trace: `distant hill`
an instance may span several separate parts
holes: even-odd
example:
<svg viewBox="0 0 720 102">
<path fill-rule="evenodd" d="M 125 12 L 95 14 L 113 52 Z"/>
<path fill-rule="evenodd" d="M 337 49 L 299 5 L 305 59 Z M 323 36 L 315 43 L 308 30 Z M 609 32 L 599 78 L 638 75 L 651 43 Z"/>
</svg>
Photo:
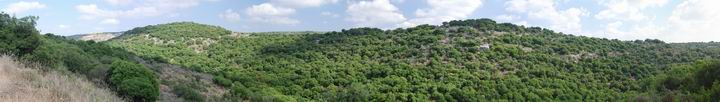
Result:
<svg viewBox="0 0 720 102">
<path fill-rule="evenodd" d="M 105 41 L 114 38 L 123 34 L 123 32 L 101 32 L 103 33 L 98 33 L 84 34 L 80 34 L 68 36 L 68 38 L 74 39 L 76 40 L 91 41 L 89 40 L 96 41 Z"/>
</svg>

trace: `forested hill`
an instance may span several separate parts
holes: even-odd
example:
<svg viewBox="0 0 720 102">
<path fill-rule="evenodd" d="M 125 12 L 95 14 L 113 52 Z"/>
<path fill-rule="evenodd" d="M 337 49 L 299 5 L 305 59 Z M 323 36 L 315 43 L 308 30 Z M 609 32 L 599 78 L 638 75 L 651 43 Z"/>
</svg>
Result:
<svg viewBox="0 0 720 102">
<path fill-rule="evenodd" d="M 437 25 L 421 25 L 416 27 L 387 30 L 372 28 L 356 28 L 331 32 L 290 32 L 234 33 L 221 27 L 190 22 L 182 22 L 145 26 L 126 31 L 118 37 L 102 42 L 73 40 L 67 37 L 39 33 L 35 27 L 38 17 L 25 17 L 19 18 L 0 12 L 0 54 L 10 55 L 22 62 L 40 66 L 41 71 L 60 72 L 87 77 L 97 87 L 106 87 L 124 99 L 137 102 L 158 101 L 230 101 L 234 102 L 247 101 L 361 101 L 510 101 L 683 101 L 716 102 L 720 100 L 720 43 L 666 43 L 660 40 L 645 40 L 625 41 L 569 35 L 537 27 L 525 27 L 507 23 L 497 23 L 489 19 L 477 19 L 452 21 Z"/>
<path fill-rule="evenodd" d="M 329 101 L 489 101 L 512 100 L 520 101 L 563 100 L 567 101 L 672 100 L 717 101 L 720 94 L 720 85 L 717 80 L 720 51 L 716 43 L 701 43 L 669 44 L 659 40 L 647 40 L 625 41 L 569 35 L 537 27 L 527 27 L 506 23 L 497 23 L 489 19 L 473 19 L 447 22 L 440 25 L 423 25 L 415 27 L 384 30 L 373 28 L 356 28 L 327 33 L 305 32 L 279 34 L 275 33 L 233 33 L 220 27 L 189 22 L 162 24 L 136 28 L 126 32 L 123 36 L 107 41 L 110 46 L 120 48 L 147 59 L 179 65 L 197 71 L 213 74 L 215 82 L 230 89 L 225 98 L 232 100 L 271 101 L 308 101 L 312 100 Z"/>
</svg>

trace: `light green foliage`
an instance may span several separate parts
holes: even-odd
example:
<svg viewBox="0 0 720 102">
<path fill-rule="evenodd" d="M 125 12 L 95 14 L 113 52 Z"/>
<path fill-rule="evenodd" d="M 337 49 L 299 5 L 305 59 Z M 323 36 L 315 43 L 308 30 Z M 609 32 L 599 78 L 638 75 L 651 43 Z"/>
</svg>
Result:
<svg viewBox="0 0 720 102">
<path fill-rule="evenodd" d="M 213 61 L 213 60 L 203 57 L 196 57 L 199 56 L 207 56 L 206 50 L 208 49 L 209 45 L 216 43 L 218 39 L 228 36 L 231 32 L 220 27 L 187 22 L 180 22 L 176 23 L 162 24 L 136 28 L 126 32 L 121 36 L 117 38 L 125 40 L 113 40 L 109 43 L 118 47 L 124 48 L 131 52 L 141 56 L 147 59 L 151 59 L 155 60 L 183 65 L 193 69 L 206 72 L 212 70 L 211 68 L 217 67 L 217 64 L 208 64 L 204 62 Z"/>
</svg>

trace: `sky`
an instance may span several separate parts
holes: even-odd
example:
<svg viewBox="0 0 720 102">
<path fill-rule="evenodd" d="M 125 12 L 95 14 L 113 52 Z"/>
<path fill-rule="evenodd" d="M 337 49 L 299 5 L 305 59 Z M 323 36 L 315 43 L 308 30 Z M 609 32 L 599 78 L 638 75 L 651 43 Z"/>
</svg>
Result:
<svg viewBox="0 0 720 102">
<path fill-rule="evenodd" d="M 438 25 L 445 21 L 469 19 L 489 18 L 501 22 L 506 22 L 520 25 L 542 27 L 567 34 L 625 40 L 646 39 L 658 39 L 670 42 L 697 42 L 720 41 L 720 30 L 716 29 L 720 24 L 720 0 L 0 0 L 0 10 L 7 13 L 21 17 L 30 15 L 39 17 L 37 28 L 43 33 L 51 33 L 59 35 L 69 35 L 102 32 L 114 32 L 130 30 L 135 27 L 173 22 L 188 21 L 225 27 L 227 29 L 238 32 L 299 31 L 335 31 L 358 27 L 373 27 L 385 29 L 404 28 L 424 24 Z"/>
</svg>

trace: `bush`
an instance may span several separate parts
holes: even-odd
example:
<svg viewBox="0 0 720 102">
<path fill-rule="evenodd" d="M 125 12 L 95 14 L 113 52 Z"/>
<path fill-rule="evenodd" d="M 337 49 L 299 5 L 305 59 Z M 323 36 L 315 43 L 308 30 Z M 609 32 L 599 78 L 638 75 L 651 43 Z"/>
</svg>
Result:
<svg viewBox="0 0 720 102">
<path fill-rule="evenodd" d="M 188 101 L 197 102 L 199 102 L 205 100 L 203 96 L 196 90 L 186 85 L 176 85 L 173 90 L 174 93 L 180 97 Z"/>
<path fill-rule="evenodd" d="M 0 29 L 0 53 L 7 54 L 14 54 L 20 56 L 31 53 L 39 44 L 39 32 L 35 29 L 36 21 L 38 17 L 31 16 L 29 17 L 17 18 L 8 14 L 4 13 L 0 13 Z"/>
<path fill-rule="evenodd" d="M 158 98 L 159 94 L 159 84 L 157 80 L 157 76 L 150 70 L 141 65 L 130 62 L 120 60 L 116 60 L 113 64 L 112 62 L 109 77 L 109 82 L 115 89 L 118 93 L 126 97 L 135 101 L 140 102 L 154 101 Z"/>
<path fill-rule="evenodd" d="M 213 78 L 216 84 L 226 87 L 230 87 L 232 85 L 232 81 L 221 76 L 214 76 L 214 78 Z"/>
</svg>

